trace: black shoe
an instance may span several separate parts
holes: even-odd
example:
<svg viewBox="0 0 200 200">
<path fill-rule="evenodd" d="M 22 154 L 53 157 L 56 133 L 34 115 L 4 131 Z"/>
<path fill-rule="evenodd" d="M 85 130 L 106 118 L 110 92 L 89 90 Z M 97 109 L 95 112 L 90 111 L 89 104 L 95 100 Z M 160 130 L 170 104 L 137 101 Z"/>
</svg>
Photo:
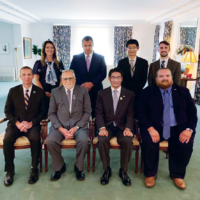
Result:
<svg viewBox="0 0 200 200">
<path fill-rule="evenodd" d="M 33 184 L 36 183 L 39 178 L 39 176 L 38 169 L 31 169 L 30 174 L 30 176 L 28 182 L 29 184 Z"/>
<path fill-rule="evenodd" d="M 121 168 L 120 167 L 119 174 L 120 178 L 121 178 L 124 185 L 129 186 L 131 185 L 131 180 L 128 175 L 126 171 L 125 171 Z"/>
<path fill-rule="evenodd" d="M 76 178 L 79 180 L 84 180 L 85 176 L 85 175 L 83 171 L 79 171 L 79 170 L 76 166 L 75 164 L 74 166 L 74 170 L 76 174 Z"/>
<path fill-rule="evenodd" d="M 112 173 L 111 169 L 109 166 L 104 172 L 102 176 L 100 181 L 102 185 L 105 185 L 109 183 L 109 178 L 111 177 Z"/>
<path fill-rule="evenodd" d="M 7 171 L 4 181 L 4 185 L 7 186 L 8 186 L 12 185 L 13 181 L 13 178 L 15 174 L 14 170 L 10 171 Z"/>
<path fill-rule="evenodd" d="M 64 162 L 64 164 L 60 170 L 58 171 L 53 172 L 53 174 L 51 176 L 50 180 L 52 181 L 60 179 L 62 172 L 63 174 L 66 170 L 66 165 Z"/>
</svg>

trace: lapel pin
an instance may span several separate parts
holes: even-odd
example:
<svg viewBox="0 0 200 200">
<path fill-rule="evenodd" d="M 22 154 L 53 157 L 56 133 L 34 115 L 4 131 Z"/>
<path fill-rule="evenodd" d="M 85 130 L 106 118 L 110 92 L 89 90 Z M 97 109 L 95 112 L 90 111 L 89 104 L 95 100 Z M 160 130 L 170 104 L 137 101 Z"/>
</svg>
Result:
<svg viewBox="0 0 200 200">
<path fill-rule="evenodd" d="M 176 90 L 178 89 L 173 89 Z"/>
<path fill-rule="evenodd" d="M 42 69 L 38 69 L 38 72 L 42 71 L 40 70 Z"/>
<path fill-rule="evenodd" d="M 73 97 L 74 101 L 76 98 L 76 96 L 74 94 Z"/>
<path fill-rule="evenodd" d="M 121 100 L 124 98 L 120 97 L 120 101 Z"/>
<path fill-rule="evenodd" d="M 37 91 L 33 91 L 34 95 L 36 92 Z"/>
<path fill-rule="evenodd" d="M 124 98 L 126 97 L 124 96 L 123 96 Z"/>
</svg>

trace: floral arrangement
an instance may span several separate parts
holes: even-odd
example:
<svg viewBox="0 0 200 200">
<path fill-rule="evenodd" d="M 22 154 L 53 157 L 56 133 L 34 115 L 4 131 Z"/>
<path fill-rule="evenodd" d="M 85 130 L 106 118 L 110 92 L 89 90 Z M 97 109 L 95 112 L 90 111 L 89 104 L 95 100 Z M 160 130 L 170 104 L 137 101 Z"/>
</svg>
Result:
<svg viewBox="0 0 200 200">
<path fill-rule="evenodd" d="M 187 52 L 193 51 L 193 48 L 191 46 L 187 45 L 180 45 L 180 46 L 176 51 L 177 54 L 179 54 L 183 55 Z"/>
</svg>

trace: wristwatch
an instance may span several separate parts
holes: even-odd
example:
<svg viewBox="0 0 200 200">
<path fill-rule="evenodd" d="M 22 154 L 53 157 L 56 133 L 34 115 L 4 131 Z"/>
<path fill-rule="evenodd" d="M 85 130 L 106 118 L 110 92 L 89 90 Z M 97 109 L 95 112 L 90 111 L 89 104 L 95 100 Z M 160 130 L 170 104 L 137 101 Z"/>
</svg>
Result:
<svg viewBox="0 0 200 200">
<path fill-rule="evenodd" d="M 189 128 L 187 128 L 185 129 L 191 131 L 192 134 L 193 132 L 193 130 Z"/>
</svg>

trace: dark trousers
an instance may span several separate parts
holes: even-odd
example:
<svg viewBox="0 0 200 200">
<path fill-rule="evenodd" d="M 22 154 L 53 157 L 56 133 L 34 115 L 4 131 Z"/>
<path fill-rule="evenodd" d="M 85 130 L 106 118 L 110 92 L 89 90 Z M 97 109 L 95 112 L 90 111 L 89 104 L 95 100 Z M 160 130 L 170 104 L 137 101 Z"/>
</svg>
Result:
<svg viewBox="0 0 200 200">
<path fill-rule="evenodd" d="M 41 127 L 39 126 L 35 126 L 30 129 L 29 129 L 27 133 L 23 132 L 20 132 L 20 131 L 16 126 L 12 125 L 8 125 L 7 129 L 6 130 L 5 138 L 4 139 L 3 150 L 5 158 L 5 171 L 7 171 L 14 170 L 15 166 L 14 165 L 14 144 L 17 139 L 18 138 L 22 136 L 26 136 L 30 142 L 31 146 L 32 165 L 33 169 L 37 169 L 39 163 L 41 147 L 40 133 Z"/>
<path fill-rule="evenodd" d="M 95 118 L 95 111 L 97 96 L 98 92 L 95 87 L 95 85 L 89 92 L 90 99 L 91 103 L 92 113 L 92 118 Z"/>
<path fill-rule="evenodd" d="M 190 139 L 190 140 L 187 144 L 185 143 L 181 143 L 179 140 L 179 135 L 180 135 L 176 126 L 175 127 L 171 127 L 170 132 L 170 138 L 168 139 L 169 163 L 169 172 L 171 177 L 174 178 L 185 178 L 186 168 L 189 162 L 193 149 L 194 135 L 193 133 Z M 144 162 L 144 173 L 145 177 L 151 177 L 156 175 L 158 170 L 159 156 L 159 142 L 157 143 L 153 143 L 150 134 L 145 133 L 147 134 L 142 134 L 142 142 L 141 146 L 142 150 L 142 154 Z M 160 135 L 161 141 L 165 140 L 162 136 L 162 132 Z"/>
<path fill-rule="evenodd" d="M 130 160 L 132 153 L 132 145 L 133 147 L 132 141 L 132 137 L 125 136 L 123 135 L 123 131 L 117 127 L 115 127 L 112 125 L 110 125 L 110 126 L 106 128 L 108 132 L 108 137 L 104 136 L 98 136 L 98 148 L 101 160 L 102 160 L 103 164 L 103 169 L 106 170 L 109 165 L 110 167 L 110 158 L 109 154 L 110 150 L 110 139 L 115 136 L 117 137 L 117 143 L 120 145 L 121 149 L 121 156 L 120 161 L 121 167 L 124 171 L 128 171 L 128 164 Z"/>
</svg>

